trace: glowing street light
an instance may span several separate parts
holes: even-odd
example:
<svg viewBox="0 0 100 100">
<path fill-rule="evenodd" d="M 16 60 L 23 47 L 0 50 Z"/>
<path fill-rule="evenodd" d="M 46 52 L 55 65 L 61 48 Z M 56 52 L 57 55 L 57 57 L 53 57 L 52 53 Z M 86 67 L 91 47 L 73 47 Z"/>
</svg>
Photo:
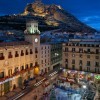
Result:
<svg viewBox="0 0 100 100">
<path fill-rule="evenodd" d="M 88 87 L 85 85 L 83 85 L 83 89 L 86 89 Z"/>
</svg>

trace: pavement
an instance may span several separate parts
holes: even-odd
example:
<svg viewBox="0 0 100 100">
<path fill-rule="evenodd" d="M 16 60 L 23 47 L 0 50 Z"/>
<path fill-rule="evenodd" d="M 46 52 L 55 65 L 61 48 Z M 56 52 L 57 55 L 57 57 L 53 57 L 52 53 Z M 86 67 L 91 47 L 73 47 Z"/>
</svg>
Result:
<svg viewBox="0 0 100 100">
<path fill-rule="evenodd" d="M 35 88 L 37 87 L 33 87 L 35 83 L 39 82 L 41 80 L 45 77 L 45 78 L 49 78 L 48 77 L 49 74 L 59 70 L 60 69 L 56 69 L 54 70 L 53 70 L 47 73 L 43 76 L 40 76 L 36 77 L 36 79 L 30 81 L 29 83 L 29 87 L 25 88 L 27 89 L 22 90 L 21 88 L 17 88 L 12 91 L 11 91 L 3 96 L 1 98 L 0 96 L 0 100 L 18 100 L 13 98 L 16 98 L 22 95 L 22 96 L 26 94 L 27 93 L 28 93 L 34 89 Z"/>
<path fill-rule="evenodd" d="M 18 88 L 14 89 L 14 90 L 9 92 L 3 96 L 1 98 L 0 96 L 0 100 L 11 100 L 11 98 L 19 94 L 23 91 L 21 88 Z M 29 82 L 29 86 L 31 86 L 36 83 L 36 79 L 38 81 L 39 80 L 43 78 L 43 77 L 40 76 L 35 79 Z"/>
</svg>

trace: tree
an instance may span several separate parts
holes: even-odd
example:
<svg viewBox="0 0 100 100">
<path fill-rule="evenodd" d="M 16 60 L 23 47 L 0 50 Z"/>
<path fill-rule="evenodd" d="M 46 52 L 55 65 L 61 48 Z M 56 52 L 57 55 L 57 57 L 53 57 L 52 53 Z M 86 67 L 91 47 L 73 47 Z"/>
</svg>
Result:
<svg viewBox="0 0 100 100">
<path fill-rule="evenodd" d="M 52 90 L 50 96 L 50 100 L 56 100 L 55 92 L 56 91 Z"/>
</svg>

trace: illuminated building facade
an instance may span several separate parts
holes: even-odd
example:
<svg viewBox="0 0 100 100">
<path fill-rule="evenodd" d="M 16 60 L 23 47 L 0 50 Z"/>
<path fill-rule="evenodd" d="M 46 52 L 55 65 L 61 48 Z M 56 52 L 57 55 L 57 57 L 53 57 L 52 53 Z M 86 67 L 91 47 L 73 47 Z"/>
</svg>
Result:
<svg viewBox="0 0 100 100">
<path fill-rule="evenodd" d="M 87 72 L 100 73 L 100 42 L 98 41 L 91 41 L 87 40 L 89 41 L 84 40 L 75 39 L 71 40 L 67 43 L 63 43 L 63 64 L 64 68 L 72 70 L 84 71 Z"/>
<path fill-rule="evenodd" d="M 12 90 L 18 87 L 19 87 L 23 88 L 21 87 L 25 86 L 26 82 L 31 79 L 39 75 L 44 74 L 52 70 L 53 70 L 54 65 L 59 66 L 59 68 L 61 64 L 62 50 L 61 52 L 62 44 L 57 44 L 57 43 L 53 45 L 53 44 L 48 43 L 42 44 L 40 42 L 40 32 L 38 29 L 38 24 L 36 21 L 30 20 L 26 22 L 26 29 L 24 33 L 25 33 L 25 41 L 13 42 L 0 43 L 0 96 L 2 96 Z M 53 55 L 54 53 L 54 57 Z"/>
<path fill-rule="evenodd" d="M 0 67 L 1 65 L 0 70 L 0 96 L 1 96 L 10 91 L 19 86 L 21 87 L 23 85 L 24 81 L 30 79 L 28 78 L 33 78 L 34 75 L 33 70 L 34 72 L 35 61 L 33 52 L 33 48 L 32 45 L 27 42 L 23 41 L 25 42 L 5 43 L 1 43 L 0 46 Z"/>
<path fill-rule="evenodd" d="M 40 32 L 38 29 L 38 23 L 35 21 L 28 21 L 26 24 L 25 37 L 25 41 L 19 42 L 0 43 L 0 74 L 0 96 L 1 96 L 10 91 L 11 91 L 17 87 L 22 87 L 28 79 L 32 78 L 39 74 L 40 58 L 40 34 L 39 36 Z"/>
<path fill-rule="evenodd" d="M 51 57 L 50 56 L 51 60 L 51 66 L 52 70 L 55 69 L 60 68 L 58 67 L 62 66 L 62 44 L 60 43 L 51 43 L 51 55 L 50 53 Z"/>
<path fill-rule="evenodd" d="M 40 56 L 41 56 L 40 66 L 41 65 L 40 73 L 43 75 L 45 73 L 49 72 L 51 69 L 51 65 L 50 61 L 51 63 L 50 58 L 50 45 L 48 44 L 41 44 L 40 48 L 42 49 L 40 50 L 41 54 Z"/>
</svg>

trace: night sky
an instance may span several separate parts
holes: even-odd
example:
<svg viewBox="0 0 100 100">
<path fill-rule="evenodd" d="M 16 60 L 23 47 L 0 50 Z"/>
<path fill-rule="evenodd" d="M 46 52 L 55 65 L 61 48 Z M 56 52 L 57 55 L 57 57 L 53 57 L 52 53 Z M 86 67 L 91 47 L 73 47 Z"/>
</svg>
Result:
<svg viewBox="0 0 100 100">
<path fill-rule="evenodd" d="M 100 30 L 100 0 L 42 0 L 44 3 L 49 4 L 55 4 L 63 6 L 61 7 L 68 11 L 75 16 L 80 20 L 85 23 L 99 30 Z M 34 1 L 35 0 L 0 0 L 0 15 L 15 14 L 17 14 L 23 12 L 25 7 L 27 3 L 30 3 Z"/>
</svg>

